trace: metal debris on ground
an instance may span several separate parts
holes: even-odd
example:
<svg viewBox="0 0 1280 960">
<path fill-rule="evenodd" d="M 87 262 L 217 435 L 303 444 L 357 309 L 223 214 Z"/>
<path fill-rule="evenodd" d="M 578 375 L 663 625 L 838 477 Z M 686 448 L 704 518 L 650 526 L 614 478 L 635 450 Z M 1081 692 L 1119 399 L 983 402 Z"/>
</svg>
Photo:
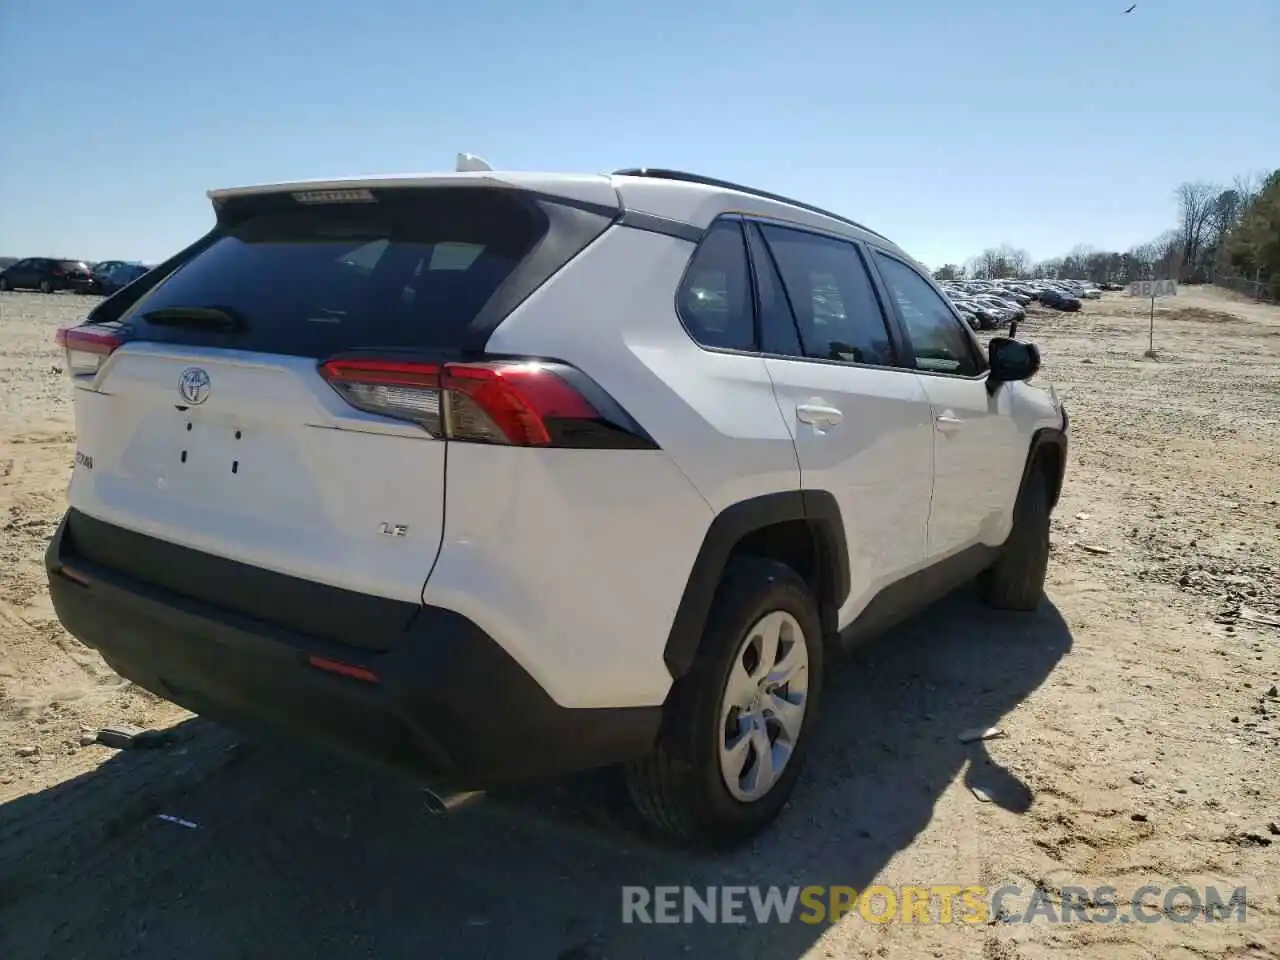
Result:
<svg viewBox="0 0 1280 960">
<path fill-rule="evenodd" d="M 194 822 L 174 816 L 165 814 L 156 814 L 157 818 L 189 829 L 197 829 L 199 825 Z"/>
<path fill-rule="evenodd" d="M 96 742 L 120 750 L 156 748 L 169 744 L 171 738 L 170 731 L 150 730 L 127 724 L 119 724 L 100 729 L 96 736 Z"/>
<path fill-rule="evenodd" d="M 959 739 L 961 743 L 969 743 L 1006 737 L 1007 735 L 1001 728 L 995 727 L 987 728 L 973 728 L 962 731 L 959 735 Z"/>
<path fill-rule="evenodd" d="M 1248 607 L 1242 604 L 1238 614 L 1238 619 L 1254 624 L 1269 626 L 1280 628 L 1280 618 L 1266 614 Z"/>
</svg>

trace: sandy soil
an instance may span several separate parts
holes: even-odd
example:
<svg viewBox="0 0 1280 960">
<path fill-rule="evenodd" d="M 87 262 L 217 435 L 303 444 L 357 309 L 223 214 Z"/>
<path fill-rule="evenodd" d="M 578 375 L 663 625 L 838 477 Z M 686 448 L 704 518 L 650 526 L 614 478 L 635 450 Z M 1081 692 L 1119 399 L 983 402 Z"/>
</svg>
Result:
<svg viewBox="0 0 1280 960">
<path fill-rule="evenodd" d="M 419 790 L 283 745 L 246 743 L 124 683 L 56 624 L 45 593 L 40 556 L 61 510 L 73 452 L 68 393 L 52 335 L 90 304 L 77 296 L 0 295 L 0 956 L 182 957 L 518 956 L 563 959 L 707 956 L 1044 959 L 1071 954 L 1104 960 L 1280 957 L 1280 528 L 1280 309 L 1189 288 L 1157 310 L 1154 359 L 1148 358 L 1146 305 L 1111 296 L 1074 316 L 1035 312 L 1020 334 L 1042 346 L 1044 374 L 1066 399 L 1073 422 L 1068 481 L 1054 523 L 1048 604 L 1035 616 L 992 615 L 962 591 L 869 647 L 836 673 L 807 775 L 783 821 L 749 848 L 714 858 L 671 851 L 641 836 L 606 774 L 483 801 L 444 820 L 427 816 Z M 1114 885 L 1122 900 L 1142 885 L 1248 888 L 1246 923 L 1167 916 L 1155 923 L 874 924 L 854 914 L 835 925 L 621 925 L 622 884 L 1018 885 L 1056 899 L 1066 886 Z M 81 744 L 81 731 L 120 721 L 177 728 L 176 747 L 124 754 Z M 958 730 L 999 724 L 1006 736 L 976 746 L 958 743 Z M 175 814 L 195 828 L 156 818 Z"/>
</svg>

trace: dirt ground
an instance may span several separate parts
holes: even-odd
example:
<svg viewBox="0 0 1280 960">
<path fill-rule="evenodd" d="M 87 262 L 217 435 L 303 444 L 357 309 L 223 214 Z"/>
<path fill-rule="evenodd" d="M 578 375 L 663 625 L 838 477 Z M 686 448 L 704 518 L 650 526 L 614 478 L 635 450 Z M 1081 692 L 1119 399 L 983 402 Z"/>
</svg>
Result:
<svg viewBox="0 0 1280 960">
<path fill-rule="evenodd" d="M 420 790 L 290 746 L 243 741 L 124 683 L 57 625 L 45 592 L 41 553 L 60 513 L 73 453 L 71 412 L 53 334 L 92 303 L 76 296 L 0 295 L 0 957 L 538 957 L 583 960 L 688 956 L 1024 960 L 1075 955 L 1102 960 L 1280 957 L 1280 342 L 1280 310 L 1191 287 L 1157 309 L 1154 358 L 1147 358 L 1147 306 L 1114 295 L 1071 316 L 1036 311 L 1019 334 L 1041 345 L 1045 371 L 1072 414 L 1068 480 L 1053 526 L 1049 600 L 1035 616 L 990 613 L 963 590 L 860 652 L 833 677 L 824 724 L 793 802 L 777 826 L 746 849 L 715 857 L 676 852 L 644 837 L 618 801 L 616 781 L 604 774 L 481 801 L 444 819 L 428 815 Z M 1007 911 L 980 924 L 870 923 L 855 912 L 834 924 L 622 924 L 622 885 L 871 885 L 1019 885 Z M 1155 905 L 1172 886 L 1247 888 L 1246 922 L 1156 912 L 1157 923 L 1015 921 L 1033 890 L 1055 903 L 1066 886 L 1114 886 L 1121 901 L 1147 883 Z M 173 748 L 122 753 L 81 743 L 81 733 L 115 721 L 177 728 Z M 980 745 L 960 744 L 958 731 L 999 724 L 1005 735 Z"/>
</svg>

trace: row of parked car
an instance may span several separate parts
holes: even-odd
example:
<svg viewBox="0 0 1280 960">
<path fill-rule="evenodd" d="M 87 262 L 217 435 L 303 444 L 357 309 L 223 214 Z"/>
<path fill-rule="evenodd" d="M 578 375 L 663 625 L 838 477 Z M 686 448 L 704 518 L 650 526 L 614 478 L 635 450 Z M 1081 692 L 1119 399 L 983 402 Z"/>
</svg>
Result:
<svg viewBox="0 0 1280 960">
<path fill-rule="evenodd" d="M 84 261 L 64 258 L 31 257 L 19 260 L 0 272 L 0 291 L 29 289 L 48 294 L 65 291 L 87 294 L 110 295 L 151 270 L 149 266 L 131 261 L 110 260 L 91 264 Z"/>
<path fill-rule="evenodd" d="M 1101 297 L 1101 289 L 1088 282 L 1072 280 L 1000 280 L 958 280 L 941 282 L 942 288 L 960 313 L 973 329 L 993 329 L 1025 318 L 1025 307 L 1033 301 L 1058 310 L 1079 311 L 1082 299 L 1096 299 Z"/>
</svg>

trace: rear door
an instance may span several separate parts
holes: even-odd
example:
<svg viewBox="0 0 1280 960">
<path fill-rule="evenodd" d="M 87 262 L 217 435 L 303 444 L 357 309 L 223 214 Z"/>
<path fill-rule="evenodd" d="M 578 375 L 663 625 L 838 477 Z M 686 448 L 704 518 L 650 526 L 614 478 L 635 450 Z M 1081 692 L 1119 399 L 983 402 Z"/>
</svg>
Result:
<svg viewBox="0 0 1280 960">
<path fill-rule="evenodd" d="M 455 356 L 471 342 L 477 318 L 550 238 L 551 220 L 532 196 L 511 190 L 433 187 L 350 191 L 342 197 L 284 193 L 251 196 L 220 209 L 220 237 L 113 317 L 90 328 L 122 340 L 97 370 L 75 376 L 78 460 L 69 493 L 70 506 L 104 521 L 233 560 L 354 591 L 416 603 L 438 552 L 443 526 L 446 444 L 418 424 L 356 409 L 325 381 L 318 368 L 323 359 L 365 349 L 414 358 Z M 543 274 L 562 265 L 542 255 L 533 266 Z M 564 246 L 556 253 L 565 259 L 576 250 Z"/>
<path fill-rule="evenodd" d="M 752 254 L 759 290 L 762 347 L 780 407 L 792 432 L 800 462 L 802 487 L 831 491 L 841 508 L 850 556 L 851 592 L 839 622 L 843 628 L 881 588 L 918 569 L 923 560 L 932 480 L 932 439 L 929 401 L 915 372 L 896 365 L 899 351 L 857 243 L 772 224 L 751 224 Z"/>
<path fill-rule="evenodd" d="M 16 279 L 12 281 L 14 286 L 31 287 L 37 286 L 44 272 L 46 261 L 40 258 L 31 258 L 17 264 L 15 268 L 16 274 Z"/>
</svg>

